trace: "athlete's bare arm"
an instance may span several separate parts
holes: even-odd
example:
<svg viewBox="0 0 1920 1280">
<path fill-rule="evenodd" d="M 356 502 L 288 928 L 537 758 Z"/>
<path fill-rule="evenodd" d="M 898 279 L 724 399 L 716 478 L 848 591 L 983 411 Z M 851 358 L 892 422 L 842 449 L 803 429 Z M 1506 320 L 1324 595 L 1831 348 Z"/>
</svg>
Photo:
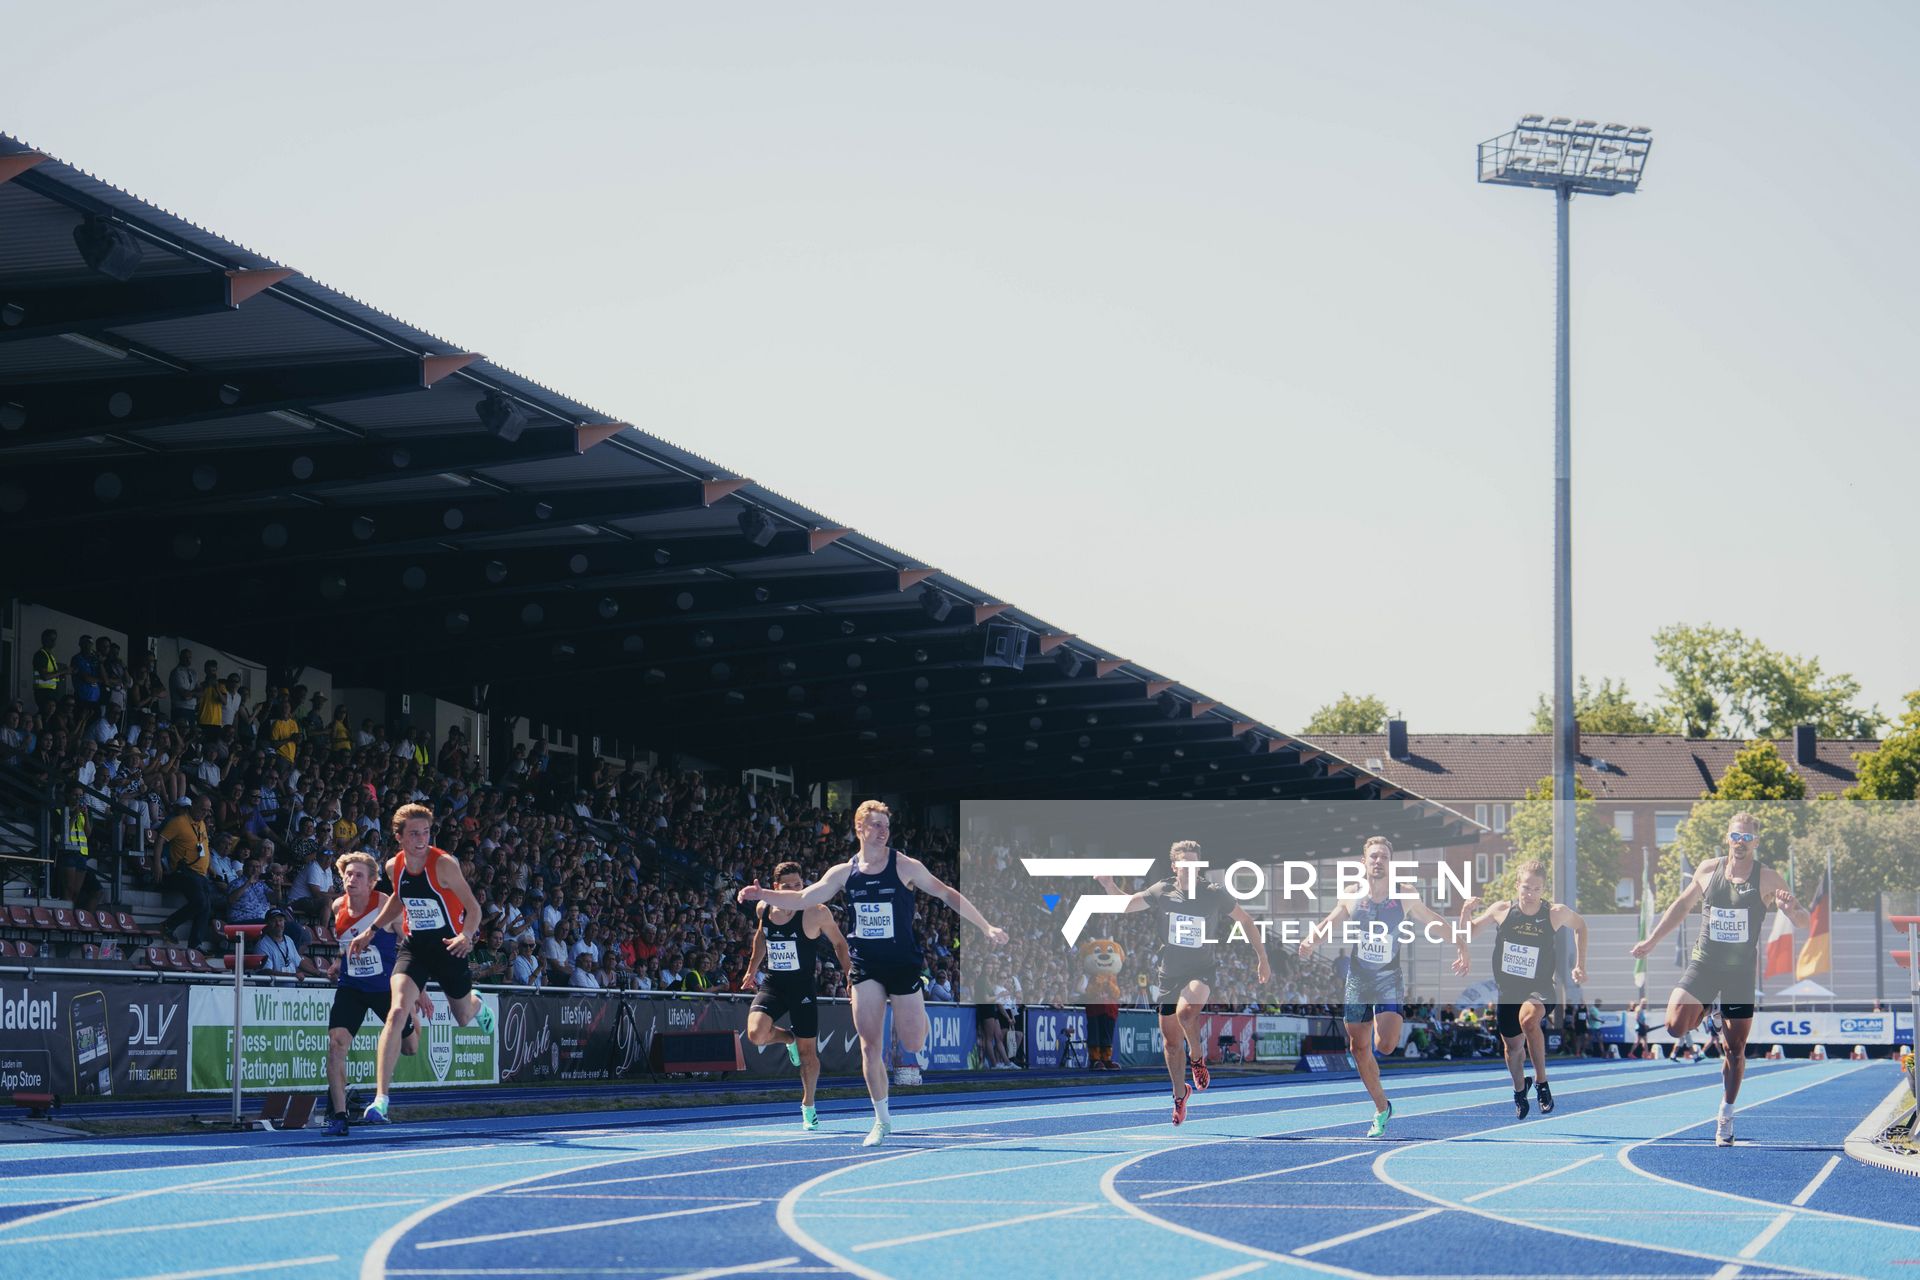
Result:
<svg viewBox="0 0 1920 1280">
<path fill-rule="evenodd" d="M 1485 910 L 1469 919 L 1469 914 L 1483 901 L 1479 897 L 1472 897 L 1463 902 L 1460 911 L 1460 921 L 1470 930 L 1475 930 L 1488 923 L 1503 924 L 1512 906 L 1512 900 L 1498 900 L 1488 905 Z"/>
<path fill-rule="evenodd" d="M 456 860 L 450 853 L 442 856 L 440 869 L 442 881 L 460 901 L 464 912 L 463 929 L 446 943 L 448 953 L 457 957 L 467 956 L 474 945 L 482 914 L 480 906 Z"/>
<path fill-rule="evenodd" d="M 1588 931 L 1584 918 L 1577 912 L 1563 904 L 1555 904 L 1550 907 L 1550 921 L 1555 929 L 1570 927 L 1574 930 L 1576 943 L 1575 961 L 1570 973 L 1574 984 L 1583 986 L 1586 979 L 1585 962 L 1587 957 Z"/>
<path fill-rule="evenodd" d="M 1331 941 L 1338 926 L 1351 915 L 1351 904 L 1360 899 L 1357 894 L 1353 899 L 1340 899 L 1322 922 L 1309 928 L 1307 936 L 1301 942 L 1298 951 L 1302 959 L 1310 956 L 1320 941 Z"/>
<path fill-rule="evenodd" d="M 827 939 L 834 951 L 842 975 L 850 973 L 852 968 L 849 949 L 846 940 L 833 916 L 831 909 L 823 904 L 808 909 L 808 918 L 815 926 L 814 937 Z"/>
<path fill-rule="evenodd" d="M 1422 900 L 1416 898 L 1407 900 L 1404 908 L 1407 915 L 1425 925 L 1437 924 L 1446 927 L 1450 924 Z M 1463 975 L 1470 970 L 1470 959 L 1468 954 L 1467 939 L 1455 937 L 1456 954 L 1452 968 L 1455 975 Z"/>
<path fill-rule="evenodd" d="M 1257 981 L 1263 985 L 1270 983 L 1272 979 L 1272 972 L 1265 944 L 1254 921 L 1243 908 L 1236 906 L 1229 915 L 1244 931 L 1256 949 Z"/>
<path fill-rule="evenodd" d="M 1148 899 L 1154 895 L 1154 885 L 1128 896 L 1128 901 L 1122 910 L 1122 914 L 1129 914 L 1148 909 Z M 1096 878 L 1098 883 L 1106 890 L 1109 895 L 1120 896 L 1124 893 L 1111 876 L 1103 875 Z"/>
<path fill-rule="evenodd" d="M 742 977 L 742 987 L 757 985 L 755 978 L 766 952 L 765 941 L 764 918 L 756 912 L 756 926 L 746 967 Z"/>
<path fill-rule="evenodd" d="M 763 901 L 779 909 L 798 912 L 810 907 L 826 903 L 843 890 L 850 867 L 848 863 L 842 862 L 829 869 L 819 880 L 801 890 L 785 890 L 763 887 L 754 882 L 742 887 L 735 896 L 739 903 Z"/>
<path fill-rule="evenodd" d="M 1006 931 L 991 924 L 959 890 L 945 884 L 917 859 L 903 853 L 898 856 L 899 875 L 903 883 L 943 902 L 978 929 L 997 945 L 1004 944 L 1008 938 Z"/>
<path fill-rule="evenodd" d="M 1720 863 L 1720 859 L 1712 859 L 1701 865 L 1675 901 L 1668 907 L 1647 937 L 1630 948 L 1630 954 L 1636 958 L 1642 958 L 1651 953 L 1656 942 L 1677 927 L 1704 895 L 1705 886 Z"/>
<path fill-rule="evenodd" d="M 1811 925 L 1811 916 L 1809 911 L 1801 905 L 1781 875 L 1773 867 L 1764 867 L 1761 888 L 1763 895 L 1771 894 L 1774 907 L 1787 914 L 1797 928 L 1808 929 Z"/>
</svg>

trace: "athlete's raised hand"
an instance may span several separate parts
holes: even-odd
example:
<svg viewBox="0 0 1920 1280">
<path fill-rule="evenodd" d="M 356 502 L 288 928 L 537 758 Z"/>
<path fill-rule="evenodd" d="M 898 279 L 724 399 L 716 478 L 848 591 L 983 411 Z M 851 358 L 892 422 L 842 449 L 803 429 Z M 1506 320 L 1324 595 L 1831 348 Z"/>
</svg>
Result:
<svg viewBox="0 0 1920 1280">
<path fill-rule="evenodd" d="M 755 880 L 739 889 L 736 896 L 737 903 L 744 904 L 760 900 L 762 889 Z"/>
<path fill-rule="evenodd" d="M 1469 917 L 1479 908 L 1484 900 L 1478 896 L 1473 896 L 1464 901 L 1461 905 L 1459 912 L 1461 918 Z"/>
<path fill-rule="evenodd" d="M 990 926 L 986 932 L 986 936 L 996 945 L 1004 945 L 1008 940 L 1009 935 L 1006 930 L 997 926 Z"/>
<path fill-rule="evenodd" d="M 1783 885 L 1775 894 L 1775 908 L 1790 915 L 1798 909 L 1800 904 L 1791 889 Z"/>
<path fill-rule="evenodd" d="M 1629 954 L 1634 958 L 1639 959 L 1644 958 L 1651 953 L 1655 945 L 1655 939 L 1650 937 L 1639 941 L 1629 949 Z"/>
<path fill-rule="evenodd" d="M 1098 884 L 1109 894 L 1118 895 L 1122 892 L 1112 876 L 1103 874 L 1095 877 Z"/>
</svg>

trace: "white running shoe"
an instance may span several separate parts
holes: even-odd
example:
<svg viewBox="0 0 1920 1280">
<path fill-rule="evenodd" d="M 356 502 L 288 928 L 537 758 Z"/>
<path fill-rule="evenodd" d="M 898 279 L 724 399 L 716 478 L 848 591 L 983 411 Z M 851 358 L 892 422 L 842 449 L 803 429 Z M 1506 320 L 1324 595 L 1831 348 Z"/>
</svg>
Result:
<svg viewBox="0 0 1920 1280">
<path fill-rule="evenodd" d="M 895 1069 L 893 1084 L 904 1087 L 920 1086 L 922 1082 L 920 1069 L 916 1066 L 902 1066 Z"/>
<path fill-rule="evenodd" d="M 1715 1146 L 1725 1147 L 1734 1145 L 1734 1124 L 1732 1116 L 1718 1117 L 1716 1121 Z"/>
<path fill-rule="evenodd" d="M 891 1127 L 888 1121 L 876 1120 L 868 1135 L 862 1141 L 862 1147 L 875 1147 L 881 1145 L 891 1133 Z"/>
</svg>

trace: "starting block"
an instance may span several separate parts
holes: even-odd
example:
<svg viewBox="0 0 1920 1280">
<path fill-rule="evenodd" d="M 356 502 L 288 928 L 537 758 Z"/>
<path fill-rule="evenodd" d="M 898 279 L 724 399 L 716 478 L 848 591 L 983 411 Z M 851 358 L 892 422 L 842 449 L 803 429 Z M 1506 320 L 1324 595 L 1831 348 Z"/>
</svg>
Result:
<svg viewBox="0 0 1920 1280">
<path fill-rule="evenodd" d="M 304 1129 L 308 1124 L 318 1101 L 317 1095 L 308 1093 L 271 1092 L 264 1096 L 260 1118 L 281 1131 Z"/>
</svg>

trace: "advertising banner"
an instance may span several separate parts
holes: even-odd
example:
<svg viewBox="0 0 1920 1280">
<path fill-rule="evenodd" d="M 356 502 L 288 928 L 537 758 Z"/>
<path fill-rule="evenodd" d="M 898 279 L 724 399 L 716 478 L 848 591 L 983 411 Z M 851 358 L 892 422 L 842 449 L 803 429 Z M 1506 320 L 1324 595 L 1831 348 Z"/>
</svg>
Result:
<svg viewBox="0 0 1920 1280">
<path fill-rule="evenodd" d="M 499 994 L 499 1079 L 504 1083 L 622 1078 L 645 1070 L 650 1033 L 643 1038 L 637 1015 L 642 1001 L 618 993 L 571 992 Z"/>
<path fill-rule="evenodd" d="M 0 979 L 0 1091 L 49 1092 L 61 1097 L 184 1092 L 186 1071 L 186 988 L 175 985 L 117 982 L 108 977 L 105 981 L 37 980 L 30 984 Z"/>
<path fill-rule="evenodd" d="M 1763 1009 L 1756 1012 L 1750 1034 L 1750 1045 L 1808 1045 L 1812 1044 L 1884 1046 L 1912 1042 L 1912 1014 L 1904 1012 L 1819 1012 L 1771 1011 Z M 1595 1015 L 1593 1025 L 1603 1042 L 1631 1044 L 1637 1036 L 1632 1015 L 1621 1011 L 1603 1011 Z M 1674 1039 L 1665 1031 L 1663 1010 L 1648 1010 L 1649 1040 L 1665 1045 Z M 1696 1031 L 1694 1039 L 1698 1044 L 1703 1036 Z"/>
<path fill-rule="evenodd" d="M 1302 1042 L 1310 1029 L 1309 1019 L 1293 1016 L 1260 1016 L 1255 1019 L 1255 1047 L 1258 1060 L 1269 1062 L 1295 1060 L 1300 1056 Z"/>
<path fill-rule="evenodd" d="M 242 1087 L 248 1089 L 324 1089 L 332 987 L 249 987 L 244 992 L 246 1020 L 243 1032 Z M 487 992 L 473 1025 L 457 1027 L 443 1000 L 436 1000 L 436 1016 L 420 1030 L 417 1054 L 399 1057 L 392 1084 L 397 1088 L 493 1083 L 499 1080 L 496 1052 L 500 997 Z M 190 987 L 188 1006 L 188 1091 L 225 1092 L 232 1087 L 234 991 L 223 985 Z M 369 1017 L 357 1034 L 349 1052 L 347 1077 L 349 1085 L 373 1082 L 379 1024 Z"/>
<path fill-rule="evenodd" d="M 818 1029 L 816 1047 L 822 1066 L 822 1076 L 859 1075 L 862 1069 L 858 1036 L 854 1027 L 850 1005 L 844 1000 L 817 1000 Z M 746 1041 L 745 1034 L 750 1005 L 748 1000 L 727 1001 L 731 1007 L 726 1011 L 727 1025 L 736 1026 L 741 1034 L 746 1071 L 749 1076 L 798 1080 L 798 1070 L 790 1064 L 783 1046 L 773 1045 L 757 1047 Z M 785 1027 L 789 1024 L 783 1018 L 777 1025 Z"/>
<path fill-rule="evenodd" d="M 929 1022 L 929 1033 L 926 1046 L 915 1058 L 921 1070 L 967 1070 L 974 1057 L 977 1039 L 976 1007 L 928 1002 L 925 1007 Z M 904 1053 L 893 1036 L 891 1007 L 889 1007 L 886 1032 L 896 1062 L 905 1062 Z M 852 1070 L 857 1073 L 859 1069 L 856 1038 Z M 824 1042 L 826 1022 L 822 1017 L 822 1038 Z M 850 1016 L 847 1029 L 851 1031 Z"/>
<path fill-rule="evenodd" d="M 1123 1008 L 1120 1012 L 1115 1035 L 1114 1061 L 1117 1065 L 1127 1068 L 1153 1067 L 1163 1064 L 1163 1042 L 1156 1012 L 1151 1009 Z"/>
<path fill-rule="evenodd" d="M 1256 1016 L 1249 1014 L 1209 1014 L 1201 1019 L 1199 1031 L 1208 1062 L 1250 1062 L 1256 1060 Z"/>
<path fill-rule="evenodd" d="M 1025 1040 L 1028 1069 L 1055 1069 L 1063 1067 L 1085 1067 L 1087 1063 L 1087 1025 L 1085 1007 L 1047 1008 L 1028 1006 L 1025 1011 Z"/>
</svg>

